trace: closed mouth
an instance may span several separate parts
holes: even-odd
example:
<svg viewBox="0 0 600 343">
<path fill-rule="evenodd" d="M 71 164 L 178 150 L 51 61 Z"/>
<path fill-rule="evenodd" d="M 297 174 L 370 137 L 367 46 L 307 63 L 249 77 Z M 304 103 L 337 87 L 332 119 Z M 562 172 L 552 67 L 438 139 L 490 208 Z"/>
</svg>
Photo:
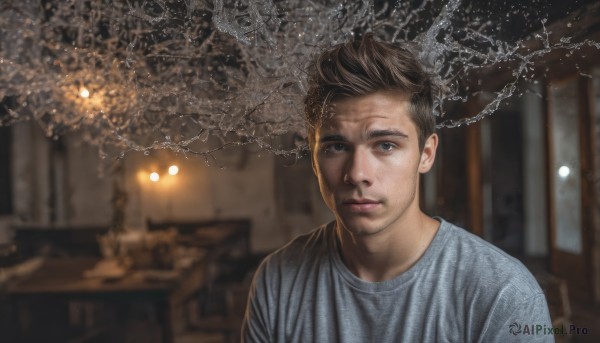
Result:
<svg viewBox="0 0 600 343">
<path fill-rule="evenodd" d="M 342 201 L 342 204 L 353 205 L 360 205 L 375 204 L 379 204 L 380 202 L 375 200 L 367 199 L 348 199 L 350 200 L 346 200 Z"/>
<path fill-rule="evenodd" d="M 381 207 L 381 202 L 376 200 L 368 199 L 349 199 L 342 202 L 342 206 L 346 211 L 350 211 L 352 213 L 363 214 L 363 215 L 372 213 Z"/>
</svg>

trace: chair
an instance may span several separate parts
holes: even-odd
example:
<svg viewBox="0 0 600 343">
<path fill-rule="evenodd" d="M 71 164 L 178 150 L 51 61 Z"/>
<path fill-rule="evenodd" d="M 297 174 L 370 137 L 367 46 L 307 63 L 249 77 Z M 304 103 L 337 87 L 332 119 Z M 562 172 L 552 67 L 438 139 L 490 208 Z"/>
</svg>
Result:
<svg viewBox="0 0 600 343">
<path fill-rule="evenodd" d="M 189 330 L 193 332 L 207 334 L 221 334 L 225 342 L 240 342 L 241 327 L 244 315 L 246 309 L 247 299 L 254 273 L 257 267 L 267 254 L 262 254 L 254 254 L 247 257 L 245 262 L 238 266 L 235 273 L 223 273 L 220 278 L 216 278 L 206 291 L 198 309 L 198 317 L 193 320 Z"/>
</svg>

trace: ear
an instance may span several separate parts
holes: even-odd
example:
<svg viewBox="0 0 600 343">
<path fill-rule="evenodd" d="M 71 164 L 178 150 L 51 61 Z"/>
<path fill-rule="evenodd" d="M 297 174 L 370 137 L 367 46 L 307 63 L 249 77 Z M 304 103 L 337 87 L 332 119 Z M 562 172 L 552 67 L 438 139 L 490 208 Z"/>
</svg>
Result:
<svg viewBox="0 0 600 343">
<path fill-rule="evenodd" d="M 434 163 L 438 144 L 438 134 L 434 133 L 428 137 L 424 145 L 423 152 L 422 150 L 421 157 L 419 167 L 418 169 L 419 173 L 427 173 L 432 167 Z"/>
</svg>

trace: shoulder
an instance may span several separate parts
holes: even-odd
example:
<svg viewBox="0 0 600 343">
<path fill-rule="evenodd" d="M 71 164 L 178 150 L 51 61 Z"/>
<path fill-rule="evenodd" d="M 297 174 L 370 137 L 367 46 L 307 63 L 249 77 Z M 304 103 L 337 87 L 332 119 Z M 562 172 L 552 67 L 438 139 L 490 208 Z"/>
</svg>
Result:
<svg viewBox="0 0 600 343">
<path fill-rule="evenodd" d="M 483 289 L 507 292 L 518 298 L 532 296 L 542 293 L 541 288 L 529 270 L 518 260 L 492 244 L 473 234 L 461 228 L 442 220 L 442 226 L 447 232 L 447 238 L 445 246 L 445 256 L 456 263 L 455 271 L 470 281 L 468 283 Z"/>
<path fill-rule="evenodd" d="M 440 229 L 445 231 L 445 242 L 442 248 L 443 252 L 438 255 L 438 263 L 445 265 L 445 270 L 451 279 L 453 287 L 453 297 L 467 304 L 467 309 L 470 313 L 473 323 L 477 323 L 484 341 L 502 341 L 499 337 L 507 338 L 509 325 L 514 322 L 551 325 L 546 300 L 543 292 L 537 281 L 528 269 L 517 259 L 511 256 L 494 245 L 467 231 L 442 220 L 442 225 Z"/>
<path fill-rule="evenodd" d="M 318 227 L 306 234 L 301 235 L 295 238 L 282 247 L 267 256 L 262 262 L 258 269 L 257 273 L 270 274 L 268 275 L 294 273 L 309 266 L 320 262 L 327 254 L 329 250 L 328 246 L 332 228 L 331 224 L 327 224 Z"/>
<path fill-rule="evenodd" d="M 328 240 L 328 224 L 315 229 L 307 234 L 299 236 L 269 255 L 262 261 L 254 275 L 248 298 L 248 303 L 242 329 L 243 335 L 247 341 L 260 342 L 275 341 L 277 322 L 279 317 L 278 313 L 279 309 L 287 309 L 292 307 L 294 301 L 299 301 L 293 285 L 317 278 L 314 266 L 324 260 L 327 252 Z"/>
</svg>

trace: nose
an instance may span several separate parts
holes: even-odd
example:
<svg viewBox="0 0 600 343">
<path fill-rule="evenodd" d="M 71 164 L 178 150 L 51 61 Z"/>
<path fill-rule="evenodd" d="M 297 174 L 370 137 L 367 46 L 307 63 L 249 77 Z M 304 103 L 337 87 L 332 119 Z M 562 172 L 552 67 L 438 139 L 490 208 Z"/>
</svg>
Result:
<svg viewBox="0 0 600 343">
<path fill-rule="evenodd" d="M 367 152 L 357 147 L 349 156 L 345 166 L 344 175 L 344 183 L 352 185 L 358 185 L 360 184 L 368 186 L 372 184 L 372 169 L 373 167 Z"/>
</svg>

